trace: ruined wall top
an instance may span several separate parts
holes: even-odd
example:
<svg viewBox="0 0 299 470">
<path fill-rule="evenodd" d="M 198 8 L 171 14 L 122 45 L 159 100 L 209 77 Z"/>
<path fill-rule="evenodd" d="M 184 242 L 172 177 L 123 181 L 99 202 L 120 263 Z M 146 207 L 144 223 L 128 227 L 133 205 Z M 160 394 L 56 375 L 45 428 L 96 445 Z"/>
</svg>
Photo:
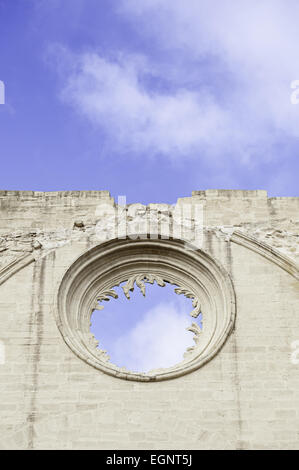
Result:
<svg viewBox="0 0 299 470">
<path fill-rule="evenodd" d="M 116 205 L 118 201 L 112 197 L 108 191 L 59 191 L 51 192 L 29 191 L 9 191 L 1 190 L 0 195 L 0 212 L 2 221 L 0 229 L 1 232 L 12 229 L 11 220 L 16 228 L 24 229 L 30 227 L 48 228 L 60 225 L 67 227 L 73 224 L 73 216 L 93 216 L 95 209 L 100 202 L 110 205 Z M 179 198 L 177 204 L 194 202 L 201 203 L 205 210 L 204 225 L 233 225 L 283 219 L 294 220 L 298 219 L 299 209 L 299 197 L 274 197 L 268 198 L 266 190 L 216 190 L 212 189 L 203 191 L 197 190 L 192 192 L 192 196 Z M 171 204 L 163 204 L 165 210 Z"/>
</svg>

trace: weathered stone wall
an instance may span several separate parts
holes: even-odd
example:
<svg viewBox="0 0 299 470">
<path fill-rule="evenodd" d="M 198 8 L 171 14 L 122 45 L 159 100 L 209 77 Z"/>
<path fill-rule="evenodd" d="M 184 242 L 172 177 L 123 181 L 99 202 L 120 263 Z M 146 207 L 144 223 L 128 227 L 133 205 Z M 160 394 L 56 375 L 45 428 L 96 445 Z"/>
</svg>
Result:
<svg viewBox="0 0 299 470">
<path fill-rule="evenodd" d="M 112 236 L 109 208 L 114 208 L 114 201 L 107 191 L 45 193 L 8 191 L 0 191 L 0 340 L 5 349 L 5 362 L 0 364 L 0 443 L 3 448 L 120 449 L 142 448 L 147 449 L 288 448 L 299 449 L 299 365 L 291 361 L 292 343 L 299 339 L 299 312 L 298 254 L 299 198 L 267 198 L 266 191 L 193 191 L 192 197 L 179 199 L 178 206 L 188 202 L 203 204 L 204 235 L 202 248 L 216 259 L 230 274 L 234 285 L 237 303 L 237 316 L 234 330 L 219 353 L 208 363 L 196 371 L 174 379 L 153 383 L 126 381 L 108 375 L 90 366 L 75 355 L 61 337 L 53 313 L 56 291 L 66 269 L 85 251 Z M 135 207 L 142 214 L 156 207 L 159 220 L 171 214 L 173 208 L 165 204 Z"/>
</svg>

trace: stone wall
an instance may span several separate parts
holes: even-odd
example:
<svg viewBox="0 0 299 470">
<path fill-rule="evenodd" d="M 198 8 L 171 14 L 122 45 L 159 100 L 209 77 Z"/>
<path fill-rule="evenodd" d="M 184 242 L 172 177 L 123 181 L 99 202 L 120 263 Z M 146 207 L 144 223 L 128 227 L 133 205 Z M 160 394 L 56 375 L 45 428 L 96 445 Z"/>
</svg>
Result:
<svg viewBox="0 0 299 470">
<path fill-rule="evenodd" d="M 234 329 L 217 355 L 202 367 L 192 372 L 174 379 L 156 382 L 138 382 L 116 378 L 94 368 L 75 355 L 61 336 L 54 315 L 56 293 L 64 273 L 81 254 L 113 236 L 110 211 L 116 204 L 107 191 L 56 192 L 48 193 L 0 190 L 0 340 L 6 355 L 0 363 L 0 442 L 1 448 L 36 449 L 107 449 L 210 449 L 299 448 L 299 365 L 292 359 L 292 342 L 299 340 L 299 295 L 298 254 L 299 198 L 267 198 L 266 191 L 240 191 L 210 190 L 192 192 L 192 197 L 179 199 L 176 206 L 200 204 L 203 208 L 203 242 L 201 249 L 213 257 L 229 274 L 234 285 L 237 307 Z M 126 224 L 134 223 L 134 215 L 156 210 L 159 223 L 172 215 L 174 208 L 166 204 L 146 206 L 130 205 Z"/>
</svg>

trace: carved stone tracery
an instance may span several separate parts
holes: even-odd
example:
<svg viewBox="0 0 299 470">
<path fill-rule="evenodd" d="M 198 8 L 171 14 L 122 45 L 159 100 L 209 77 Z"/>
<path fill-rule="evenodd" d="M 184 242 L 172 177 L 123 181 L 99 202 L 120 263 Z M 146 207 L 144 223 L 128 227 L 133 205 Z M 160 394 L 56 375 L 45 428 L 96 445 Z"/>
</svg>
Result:
<svg viewBox="0 0 299 470">
<path fill-rule="evenodd" d="M 201 250 L 186 250 L 183 240 L 164 240 L 116 239 L 96 246 L 79 257 L 66 272 L 58 289 L 56 316 L 57 324 L 66 343 L 79 357 L 94 367 L 112 375 L 129 380 L 148 381 L 170 379 L 195 370 L 210 360 L 220 349 L 233 328 L 235 315 L 235 295 L 229 275 L 211 256 Z M 130 293 L 137 286 L 145 296 L 146 283 L 155 283 L 162 287 L 167 283 L 174 285 L 176 294 L 183 295 L 192 300 L 193 308 L 190 314 L 196 319 L 202 310 L 204 314 L 204 325 L 202 330 L 194 321 L 187 330 L 194 333 L 194 345 L 187 350 L 182 361 L 169 368 L 154 370 L 147 373 L 139 373 L 120 368 L 110 362 L 107 352 L 98 348 L 98 342 L 90 332 L 90 316 L 95 309 L 102 310 L 102 301 L 107 301 L 111 298 L 117 298 L 117 294 L 112 287 L 121 285 L 125 296 L 130 300 Z"/>
<path fill-rule="evenodd" d="M 146 293 L 146 283 L 154 284 L 155 281 L 159 287 L 165 287 L 166 283 L 175 284 L 164 279 L 160 276 L 156 274 L 147 274 L 144 273 L 140 274 L 136 274 L 127 279 L 126 282 L 122 287 L 124 294 L 129 301 L 130 299 L 130 292 L 133 292 L 136 284 L 145 298 Z M 193 318 L 197 318 L 201 312 L 199 300 L 194 293 L 190 292 L 187 288 L 177 287 L 173 290 L 178 295 L 183 294 L 186 298 L 193 299 L 192 303 L 193 309 L 190 314 Z M 108 301 L 112 298 L 117 299 L 118 295 L 112 287 L 110 289 L 100 292 L 96 295 L 96 299 L 92 306 L 91 313 L 95 310 L 103 310 L 104 306 L 99 302 Z M 199 337 L 201 333 L 201 328 L 194 322 L 185 330 L 192 332 L 194 335 L 193 339 L 196 345 L 188 348 L 187 349 L 184 354 L 184 359 L 194 352 L 199 341 Z M 99 342 L 91 332 L 89 345 L 97 349 L 97 355 L 107 362 L 110 358 L 105 350 L 98 348 Z"/>
</svg>

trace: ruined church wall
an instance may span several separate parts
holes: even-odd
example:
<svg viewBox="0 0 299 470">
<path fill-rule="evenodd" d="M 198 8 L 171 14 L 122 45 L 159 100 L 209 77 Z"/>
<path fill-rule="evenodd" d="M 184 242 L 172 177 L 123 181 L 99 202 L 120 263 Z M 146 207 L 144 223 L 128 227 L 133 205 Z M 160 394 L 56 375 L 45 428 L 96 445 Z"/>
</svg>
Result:
<svg viewBox="0 0 299 470">
<path fill-rule="evenodd" d="M 299 408 L 299 365 L 292 361 L 292 343 L 299 339 L 299 289 L 293 264 L 297 259 L 299 198 L 268 198 L 265 192 L 206 191 L 193 193 L 192 199 L 203 203 L 204 226 L 203 249 L 218 261 L 230 274 L 236 294 L 237 310 L 235 327 L 220 352 L 210 361 L 198 370 L 174 379 L 153 383 L 143 383 L 118 379 L 93 368 L 75 355 L 63 340 L 54 318 L 54 299 L 63 274 L 76 258 L 99 242 L 95 228 L 98 220 L 107 216 L 96 211 L 100 202 L 104 200 L 112 206 L 114 202 L 107 192 L 82 192 L 49 194 L 28 192 L 0 192 L 0 229 L 0 267 L 3 281 L 0 286 L 0 339 L 5 348 L 5 362 L 0 365 L 0 444 L 1 448 L 122 449 L 143 449 L 298 448 Z M 260 244 L 241 244 L 242 238 L 234 238 L 232 228 L 257 240 Z M 5 267 L 24 255 L 26 264 L 10 274 Z M 264 243 L 275 253 L 264 256 Z M 276 250 L 283 258 L 275 257 Z"/>
</svg>

